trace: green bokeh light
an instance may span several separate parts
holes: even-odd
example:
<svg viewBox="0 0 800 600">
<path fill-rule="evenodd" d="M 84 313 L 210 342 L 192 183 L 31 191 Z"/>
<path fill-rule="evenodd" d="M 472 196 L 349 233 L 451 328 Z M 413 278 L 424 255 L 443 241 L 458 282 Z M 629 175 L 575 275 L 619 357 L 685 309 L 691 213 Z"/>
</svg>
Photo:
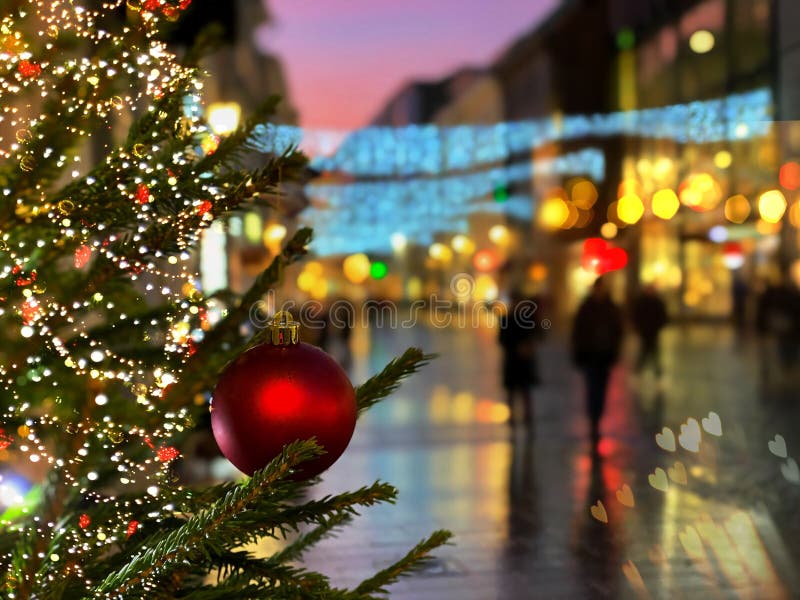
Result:
<svg viewBox="0 0 800 600">
<path fill-rule="evenodd" d="M 371 264 L 370 271 L 370 276 L 374 279 L 379 280 L 383 278 L 387 275 L 388 271 L 388 267 L 384 262 L 380 261 L 376 261 Z"/>
</svg>

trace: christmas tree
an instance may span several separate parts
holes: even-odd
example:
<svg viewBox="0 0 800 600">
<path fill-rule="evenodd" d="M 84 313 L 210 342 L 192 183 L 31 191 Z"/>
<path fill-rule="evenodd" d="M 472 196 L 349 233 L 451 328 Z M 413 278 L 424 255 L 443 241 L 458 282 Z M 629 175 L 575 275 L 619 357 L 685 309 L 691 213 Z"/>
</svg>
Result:
<svg viewBox="0 0 800 600">
<path fill-rule="evenodd" d="M 196 249 L 206 228 L 236 212 L 272 206 L 281 182 L 301 178 L 306 160 L 296 151 L 261 157 L 258 169 L 244 167 L 252 162 L 251 131 L 267 119 L 277 100 L 271 99 L 235 131 L 220 140 L 201 115 L 203 82 L 196 48 L 179 57 L 162 41 L 162 29 L 180 18 L 191 0 L 128 0 L 81 6 L 77 0 L 2 0 L 0 99 L 0 373 L 3 402 L 0 428 L 0 495 L 9 506 L 0 523 L 0 559 L 4 566 L 3 598 L 369 598 L 384 594 L 387 585 L 422 562 L 450 534 L 437 531 L 396 562 L 351 590 L 335 589 L 324 575 L 301 567 L 306 549 L 346 523 L 362 507 L 393 500 L 397 490 L 381 481 L 342 495 L 314 498 L 311 481 L 297 479 L 298 468 L 325 452 L 314 439 L 294 441 L 248 479 L 201 487 L 189 486 L 176 473 L 184 440 L 208 414 L 210 395 L 224 366 L 263 340 L 263 332 L 246 327 L 251 306 L 280 281 L 285 268 L 305 255 L 312 232 L 301 228 L 243 295 L 223 290 L 207 296 L 196 282 Z M 359 414 L 388 395 L 428 358 L 412 348 L 354 391 Z M 281 540 L 280 550 L 264 557 L 244 547 L 266 536 Z"/>
</svg>

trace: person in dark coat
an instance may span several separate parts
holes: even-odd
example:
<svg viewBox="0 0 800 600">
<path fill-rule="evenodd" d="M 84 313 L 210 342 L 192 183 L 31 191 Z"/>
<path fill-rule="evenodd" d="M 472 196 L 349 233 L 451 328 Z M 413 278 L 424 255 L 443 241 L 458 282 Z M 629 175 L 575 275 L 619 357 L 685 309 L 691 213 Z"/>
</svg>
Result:
<svg viewBox="0 0 800 600">
<path fill-rule="evenodd" d="M 780 364 L 784 371 L 788 372 L 794 367 L 800 352 L 800 292 L 794 284 L 789 281 L 769 285 L 758 300 L 757 321 L 757 328 L 760 335 L 774 338 L 777 345 Z"/>
<path fill-rule="evenodd" d="M 533 424 L 533 412 L 531 388 L 538 383 L 538 374 L 535 359 L 535 342 L 539 331 L 525 319 L 519 318 L 518 307 L 525 301 L 519 294 L 514 294 L 508 311 L 500 317 L 499 343 L 502 351 L 502 369 L 503 385 L 506 392 L 512 423 L 519 422 L 519 414 L 514 405 L 518 396 L 523 405 L 522 414 L 524 424 L 529 425 Z"/>
<path fill-rule="evenodd" d="M 586 388 L 587 410 L 590 423 L 592 441 L 595 446 L 599 440 L 599 424 L 604 411 L 607 389 L 611 371 L 619 357 L 623 333 L 623 321 L 621 312 L 611 299 L 603 278 L 598 278 L 594 283 L 591 293 L 582 303 L 575 317 L 572 334 L 572 345 L 573 361 L 583 376 Z"/>
<path fill-rule="evenodd" d="M 659 296 L 653 285 L 647 285 L 632 306 L 631 316 L 634 328 L 640 340 L 640 349 L 636 367 L 637 371 L 642 371 L 649 361 L 653 363 L 656 374 L 660 376 L 662 371 L 659 347 L 659 334 L 668 321 L 668 316 L 665 303 Z"/>
</svg>

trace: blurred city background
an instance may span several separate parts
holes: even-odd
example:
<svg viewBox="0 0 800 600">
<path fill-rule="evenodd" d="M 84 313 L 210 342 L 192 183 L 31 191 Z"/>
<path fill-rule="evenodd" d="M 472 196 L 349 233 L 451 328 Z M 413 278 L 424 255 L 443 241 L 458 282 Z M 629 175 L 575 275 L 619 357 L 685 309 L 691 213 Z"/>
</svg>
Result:
<svg viewBox="0 0 800 600">
<path fill-rule="evenodd" d="M 206 110 L 218 136 L 224 136 L 267 95 L 278 94 L 284 99 L 252 143 L 266 151 L 281 151 L 296 144 L 311 158 L 306 182 L 282 185 L 277 212 L 251 212 L 215 225 L 204 234 L 201 264 L 203 290 L 246 288 L 298 226 L 315 228 L 311 259 L 288 272 L 285 284 L 268 303 L 303 302 L 321 328 L 309 327 L 303 338 L 324 345 L 360 383 L 409 344 L 440 354 L 430 366 L 360 422 L 350 448 L 319 485 L 322 491 L 342 490 L 381 478 L 402 490 L 398 507 L 369 511 L 339 538 L 322 544 L 310 562 L 342 583 L 357 582 L 363 573 L 389 563 L 432 527 L 450 527 L 457 538 L 422 575 L 392 586 L 394 598 L 798 598 L 800 469 L 792 456 L 799 452 L 797 355 L 800 344 L 800 123 L 800 5 L 794 0 L 474 0 L 423 2 L 240 0 L 223 4 L 195 1 L 175 42 L 213 20 L 222 24 L 227 43 L 207 60 Z M 513 308 L 525 300 L 535 308 L 528 332 L 506 327 Z M 600 274 L 605 286 L 577 326 L 574 317 Z M 584 406 L 598 384 L 607 401 L 598 414 Z M 353 305 L 346 327 L 331 306 Z M 607 342 L 608 352 L 598 371 L 596 346 Z M 226 476 L 225 464 L 212 463 L 213 474 Z M 605 326 L 619 317 L 621 332 Z"/>
</svg>

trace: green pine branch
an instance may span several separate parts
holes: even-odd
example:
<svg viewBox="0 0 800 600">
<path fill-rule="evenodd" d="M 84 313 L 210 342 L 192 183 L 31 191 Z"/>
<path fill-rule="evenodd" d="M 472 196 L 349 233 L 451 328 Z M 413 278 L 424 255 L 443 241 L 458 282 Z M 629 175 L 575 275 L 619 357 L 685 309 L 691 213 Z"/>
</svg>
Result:
<svg viewBox="0 0 800 600">
<path fill-rule="evenodd" d="M 356 592 L 364 595 L 387 594 L 386 587 L 400 578 L 409 574 L 423 567 L 430 557 L 430 553 L 436 548 L 445 544 L 451 539 L 452 535 L 449 531 L 439 530 L 420 542 L 401 559 L 363 582 L 356 588 Z"/>
<path fill-rule="evenodd" d="M 288 444 L 279 456 L 263 469 L 255 473 L 249 480 L 233 489 L 223 498 L 213 504 L 206 510 L 192 517 L 180 528 L 169 533 L 153 546 L 135 556 L 121 569 L 108 574 L 92 591 L 95 595 L 113 591 L 123 597 L 154 576 L 163 576 L 167 568 L 199 554 L 205 554 L 230 535 L 242 527 L 236 519 L 274 484 L 289 475 L 294 467 L 319 455 L 321 450 L 314 442 L 306 441 Z"/>
<path fill-rule="evenodd" d="M 364 383 L 356 388 L 356 397 L 359 415 L 384 398 L 390 395 L 398 389 L 404 379 L 417 371 L 436 356 L 432 354 L 426 354 L 418 348 L 409 348 L 401 356 L 394 359 L 378 374 L 372 377 Z"/>
</svg>

